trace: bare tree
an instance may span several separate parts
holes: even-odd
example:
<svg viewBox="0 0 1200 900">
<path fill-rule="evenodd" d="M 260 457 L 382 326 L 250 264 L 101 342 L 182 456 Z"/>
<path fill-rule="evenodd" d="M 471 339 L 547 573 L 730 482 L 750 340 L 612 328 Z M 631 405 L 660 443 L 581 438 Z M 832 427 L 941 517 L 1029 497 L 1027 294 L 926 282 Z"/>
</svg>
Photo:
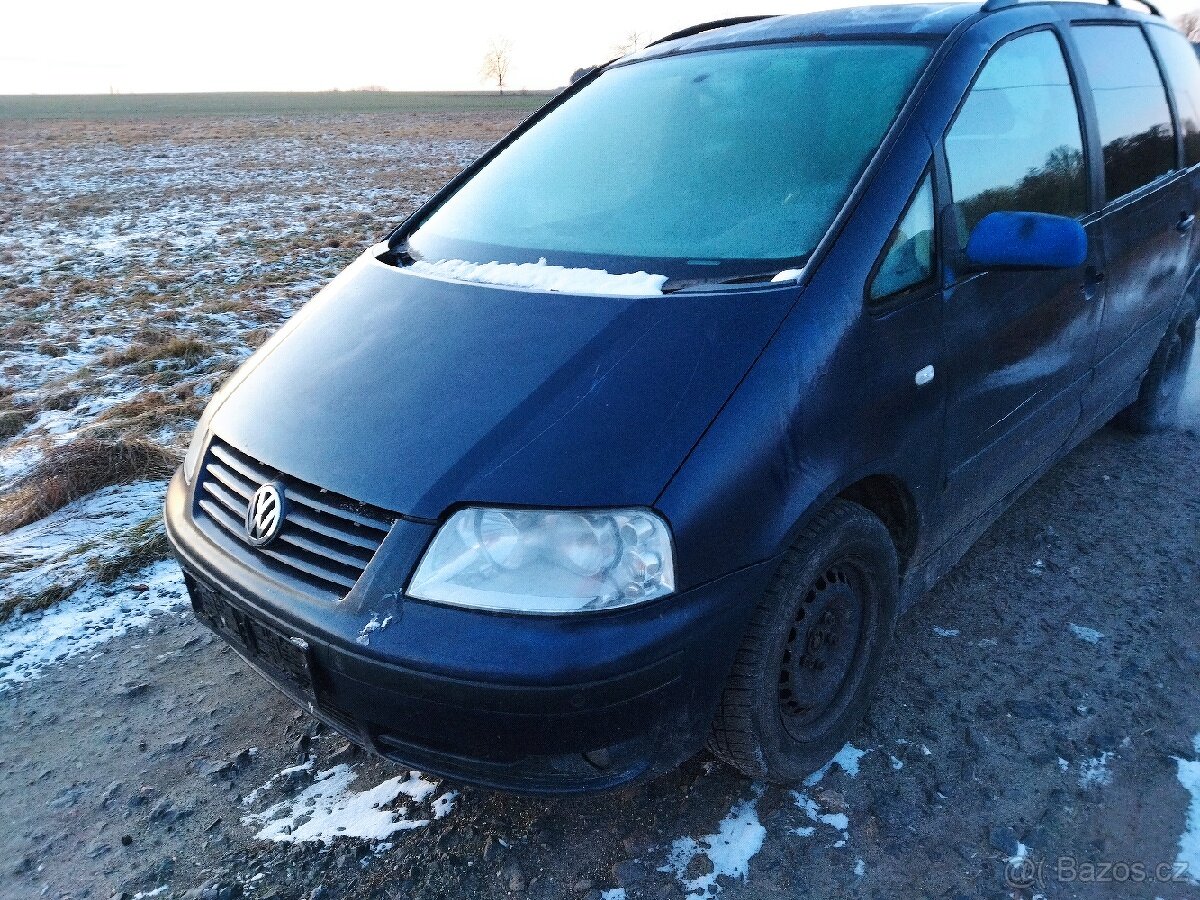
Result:
<svg viewBox="0 0 1200 900">
<path fill-rule="evenodd" d="M 1195 44 L 1200 43 L 1200 11 L 1192 11 L 1180 15 L 1175 19 L 1175 23 L 1179 29 L 1191 43 Z"/>
<path fill-rule="evenodd" d="M 484 57 L 481 69 L 481 77 L 488 82 L 495 82 L 502 96 L 504 92 L 505 83 L 511 64 L 511 43 L 507 40 L 500 40 L 492 42 Z"/>
<path fill-rule="evenodd" d="M 636 31 L 631 31 L 625 35 L 622 41 L 615 45 L 613 49 L 616 56 L 619 57 L 634 53 L 644 48 L 648 42 L 648 35 L 642 32 Z"/>
</svg>

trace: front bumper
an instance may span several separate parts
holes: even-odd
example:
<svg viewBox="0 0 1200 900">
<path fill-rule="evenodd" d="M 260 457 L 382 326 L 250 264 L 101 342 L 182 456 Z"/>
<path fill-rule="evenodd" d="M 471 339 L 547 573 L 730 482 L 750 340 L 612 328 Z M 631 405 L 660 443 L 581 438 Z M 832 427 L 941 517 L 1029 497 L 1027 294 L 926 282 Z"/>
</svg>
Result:
<svg viewBox="0 0 1200 900">
<path fill-rule="evenodd" d="M 748 617 L 774 568 L 767 562 L 660 601 L 608 613 L 548 617 L 505 615 L 446 607 L 404 597 L 403 587 L 433 528 L 400 519 L 346 600 L 336 603 L 313 599 L 218 545 L 195 524 L 190 490 L 178 472 L 170 485 L 165 512 L 168 536 L 183 569 L 198 616 L 295 702 L 356 743 L 380 755 L 421 770 L 505 790 L 534 793 L 570 793 L 608 788 L 668 771 L 701 748 Z"/>
</svg>

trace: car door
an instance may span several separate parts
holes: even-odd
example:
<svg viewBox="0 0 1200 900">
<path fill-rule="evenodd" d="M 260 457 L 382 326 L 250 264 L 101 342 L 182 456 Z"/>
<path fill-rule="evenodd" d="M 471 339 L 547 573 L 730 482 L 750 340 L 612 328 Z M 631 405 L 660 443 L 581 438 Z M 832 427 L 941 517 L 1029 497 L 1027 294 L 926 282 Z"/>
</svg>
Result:
<svg viewBox="0 0 1200 900">
<path fill-rule="evenodd" d="M 1057 32 L 1048 27 L 1013 36 L 992 50 L 943 137 L 943 159 L 951 204 L 943 213 L 946 225 L 941 229 L 947 272 L 944 292 L 945 372 L 949 382 L 944 437 L 946 507 L 952 526 L 966 527 L 1036 471 L 1065 444 L 1076 425 L 1101 309 L 1103 261 L 1097 225 L 1088 221 L 1089 191 L 1080 110 Z M 971 229 L 989 213 L 999 211 L 1041 212 L 1081 218 L 1090 239 L 1088 264 L 1073 269 L 972 271 L 966 266 L 965 249 Z"/>
<path fill-rule="evenodd" d="M 1104 205 L 1100 216 L 1106 256 L 1106 284 L 1102 318 L 1094 353 L 1095 376 L 1084 398 L 1085 418 L 1102 417 L 1117 411 L 1146 369 L 1184 289 L 1185 271 L 1195 218 L 1190 189 L 1179 167 L 1175 127 L 1162 77 L 1143 30 L 1133 22 L 1072 24 L 1070 31 L 1086 100 L 1093 108 L 1100 154 L 1093 167 L 1102 171 Z"/>
<path fill-rule="evenodd" d="M 1194 48 L 1180 32 L 1166 24 L 1151 23 L 1146 29 L 1163 71 L 1174 102 L 1175 117 L 1182 151 L 1181 163 L 1184 183 L 1184 198 L 1193 214 L 1200 214 L 1200 117 L 1200 65 Z M 1195 268 L 1195 261 L 1200 242 L 1200 228 L 1192 228 L 1188 261 L 1185 267 L 1185 277 L 1190 278 Z"/>
</svg>

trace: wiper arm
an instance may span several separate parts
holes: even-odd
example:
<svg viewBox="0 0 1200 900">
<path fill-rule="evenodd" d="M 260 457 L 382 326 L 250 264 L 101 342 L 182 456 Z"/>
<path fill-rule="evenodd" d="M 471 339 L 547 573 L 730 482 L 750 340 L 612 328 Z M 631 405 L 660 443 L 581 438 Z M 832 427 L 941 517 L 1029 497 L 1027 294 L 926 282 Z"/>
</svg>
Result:
<svg viewBox="0 0 1200 900">
<path fill-rule="evenodd" d="M 712 286 L 761 283 L 766 282 L 775 282 L 780 283 L 793 281 L 799 278 L 803 270 L 798 268 L 780 270 L 776 269 L 764 272 L 731 276 L 724 278 L 671 279 L 666 282 L 661 289 L 664 294 Z"/>
<path fill-rule="evenodd" d="M 407 240 L 386 251 L 379 257 L 381 261 L 397 267 L 402 268 L 412 264 L 417 258 L 411 253 Z"/>
</svg>

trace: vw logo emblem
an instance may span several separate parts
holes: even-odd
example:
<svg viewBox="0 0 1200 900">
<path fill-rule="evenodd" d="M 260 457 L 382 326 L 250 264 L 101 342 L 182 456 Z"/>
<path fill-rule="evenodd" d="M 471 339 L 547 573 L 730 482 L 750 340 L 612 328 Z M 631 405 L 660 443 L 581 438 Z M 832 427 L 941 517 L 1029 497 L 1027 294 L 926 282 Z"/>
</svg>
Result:
<svg viewBox="0 0 1200 900">
<path fill-rule="evenodd" d="M 253 546 L 258 547 L 269 543 L 278 535 L 284 520 L 283 486 L 273 483 L 267 483 L 259 487 L 250 500 L 245 519 L 245 532 L 247 541 Z"/>
</svg>

